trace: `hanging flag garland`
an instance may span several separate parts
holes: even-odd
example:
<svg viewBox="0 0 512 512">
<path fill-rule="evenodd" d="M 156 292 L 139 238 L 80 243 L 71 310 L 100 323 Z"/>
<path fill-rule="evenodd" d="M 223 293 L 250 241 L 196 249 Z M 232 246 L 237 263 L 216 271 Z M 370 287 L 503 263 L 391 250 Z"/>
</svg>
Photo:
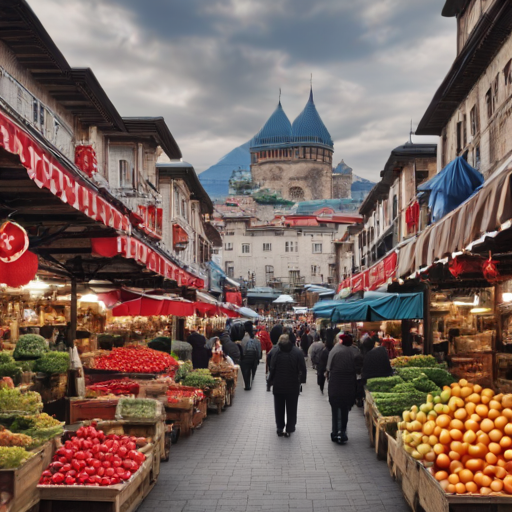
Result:
<svg viewBox="0 0 512 512">
<path fill-rule="evenodd" d="M 29 240 L 28 235 L 25 229 L 17 223 L 10 221 L 5 221 L 0 227 L 0 261 L 7 263 L 13 262 L 19 259 L 27 250 L 29 246 Z"/>
</svg>

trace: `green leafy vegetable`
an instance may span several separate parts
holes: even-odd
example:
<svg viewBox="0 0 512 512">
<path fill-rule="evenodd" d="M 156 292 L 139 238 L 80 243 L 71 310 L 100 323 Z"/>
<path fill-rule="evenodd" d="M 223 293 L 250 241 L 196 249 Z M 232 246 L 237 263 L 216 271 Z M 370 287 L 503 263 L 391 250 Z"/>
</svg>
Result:
<svg viewBox="0 0 512 512">
<path fill-rule="evenodd" d="M 41 336 L 33 334 L 27 334 L 20 336 L 13 354 L 14 359 L 18 360 L 23 359 L 36 359 L 48 352 L 48 348 L 45 339 Z"/>
<path fill-rule="evenodd" d="M 40 358 L 35 361 L 34 370 L 40 372 L 48 374 L 59 374 L 66 373 L 69 367 L 70 359 L 68 353 L 64 352 L 50 352 L 45 354 Z"/>
<path fill-rule="evenodd" d="M 370 392 L 387 392 L 391 390 L 395 386 L 404 382 L 402 378 L 398 376 L 391 376 L 389 377 L 383 377 L 368 379 L 366 386 Z"/>
<path fill-rule="evenodd" d="M 444 385 L 449 385 L 455 381 L 454 377 L 447 371 L 441 368 L 423 368 L 408 367 L 404 368 L 397 368 L 396 371 L 397 373 L 403 380 L 408 381 L 415 379 L 423 373 L 432 381 L 438 386 L 442 388 Z"/>
<path fill-rule="evenodd" d="M 199 370 L 195 370 L 187 375 L 183 380 L 182 383 L 185 386 L 189 386 L 198 388 L 202 389 L 213 388 L 217 385 L 215 378 L 211 376 L 211 373 L 207 370 L 209 374 L 203 373 Z"/>
<path fill-rule="evenodd" d="M 11 469 L 16 468 L 20 466 L 33 455 L 25 450 L 24 448 L 18 447 L 0 447 L 0 469 Z"/>
<path fill-rule="evenodd" d="M 21 378 L 22 373 L 22 369 L 19 364 L 17 364 L 14 360 L 11 362 L 0 364 L 0 378 L 5 377 L 12 377 L 13 381 L 18 382 Z"/>
<path fill-rule="evenodd" d="M 437 367 L 438 364 L 434 356 L 429 355 L 418 355 L 414 356 L 406 356 L 398 357 L 392 360 L 392 366 L 397 367 Z"/>
<path fill-rule="evenodd" d="M 13 411 L 18 411 L 30 414 L 34 414 L 38 413 L 42 410 L 43 406 L 41 399 L 41 395 L 37 392 L 29 391 L 22 393 L 19 388 L 10 389 L 12 388 L 2 387 L 4 388 L 0 388 L 0 413 L 9 413 Z"/>
<path fill-rule="evenodd" d="M 138 419 L 151 419 L 156 417 L 158 412 L 157 408 L 158 402 L 151 399 L 120 399 L 117 408 L 116 415 L 123 419 L 131 418 Z"/>
</svg>

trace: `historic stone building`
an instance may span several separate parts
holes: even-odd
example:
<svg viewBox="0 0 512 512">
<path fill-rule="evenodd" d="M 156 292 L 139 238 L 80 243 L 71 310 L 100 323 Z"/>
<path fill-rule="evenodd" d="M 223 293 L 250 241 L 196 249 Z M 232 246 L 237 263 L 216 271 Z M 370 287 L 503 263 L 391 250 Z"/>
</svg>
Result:
<svg viewBox="0 0 512 512">
<path fill-rule="evenodd" d="M 322 199 L 329 199 L 333 197 L 333 172 L 332 168 L 333 140 L 315 108 L 312 89 L 309 99 L 304 109 L 292 124 L 285 113 L 280 101 L 276 109 L 262 128 L 251 141 L 251 168 L 252 178 L 255 186 L 277 192 L 285 199 L 297 202 Z"/>
</svg>

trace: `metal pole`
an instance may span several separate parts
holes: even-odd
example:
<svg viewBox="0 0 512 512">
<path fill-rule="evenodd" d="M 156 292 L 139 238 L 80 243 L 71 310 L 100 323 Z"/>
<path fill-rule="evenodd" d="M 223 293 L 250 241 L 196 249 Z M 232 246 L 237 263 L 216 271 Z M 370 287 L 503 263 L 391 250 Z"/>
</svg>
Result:
<svg viewBox="0 0 512 512">
<path fill-rule="evenodd" d="M 74 344 L 74 340 L 76 339 L 77 321 L 77 282 L 75 278 L 72 278 L 71 285 L 71 300 L 70 323 L 68 331 L 68 346 L 73 348 Z"/>
</svg>

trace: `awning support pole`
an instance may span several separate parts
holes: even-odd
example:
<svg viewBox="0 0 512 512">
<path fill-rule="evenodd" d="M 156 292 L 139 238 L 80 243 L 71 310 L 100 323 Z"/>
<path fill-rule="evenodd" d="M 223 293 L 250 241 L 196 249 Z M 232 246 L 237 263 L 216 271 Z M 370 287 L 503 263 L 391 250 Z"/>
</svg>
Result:
<svg viewBox="0 0 512 512">
<path fill-rule="evenodd" d="M 70 316 L 70 325 L 68 331 L 68 346 L 73 348 L 74 344 L 74 340 L 76 339 L 77 323 L 77 283 L 76 278 L 72 278 L 71 283 L 71 293 Z"/>
</svg>

